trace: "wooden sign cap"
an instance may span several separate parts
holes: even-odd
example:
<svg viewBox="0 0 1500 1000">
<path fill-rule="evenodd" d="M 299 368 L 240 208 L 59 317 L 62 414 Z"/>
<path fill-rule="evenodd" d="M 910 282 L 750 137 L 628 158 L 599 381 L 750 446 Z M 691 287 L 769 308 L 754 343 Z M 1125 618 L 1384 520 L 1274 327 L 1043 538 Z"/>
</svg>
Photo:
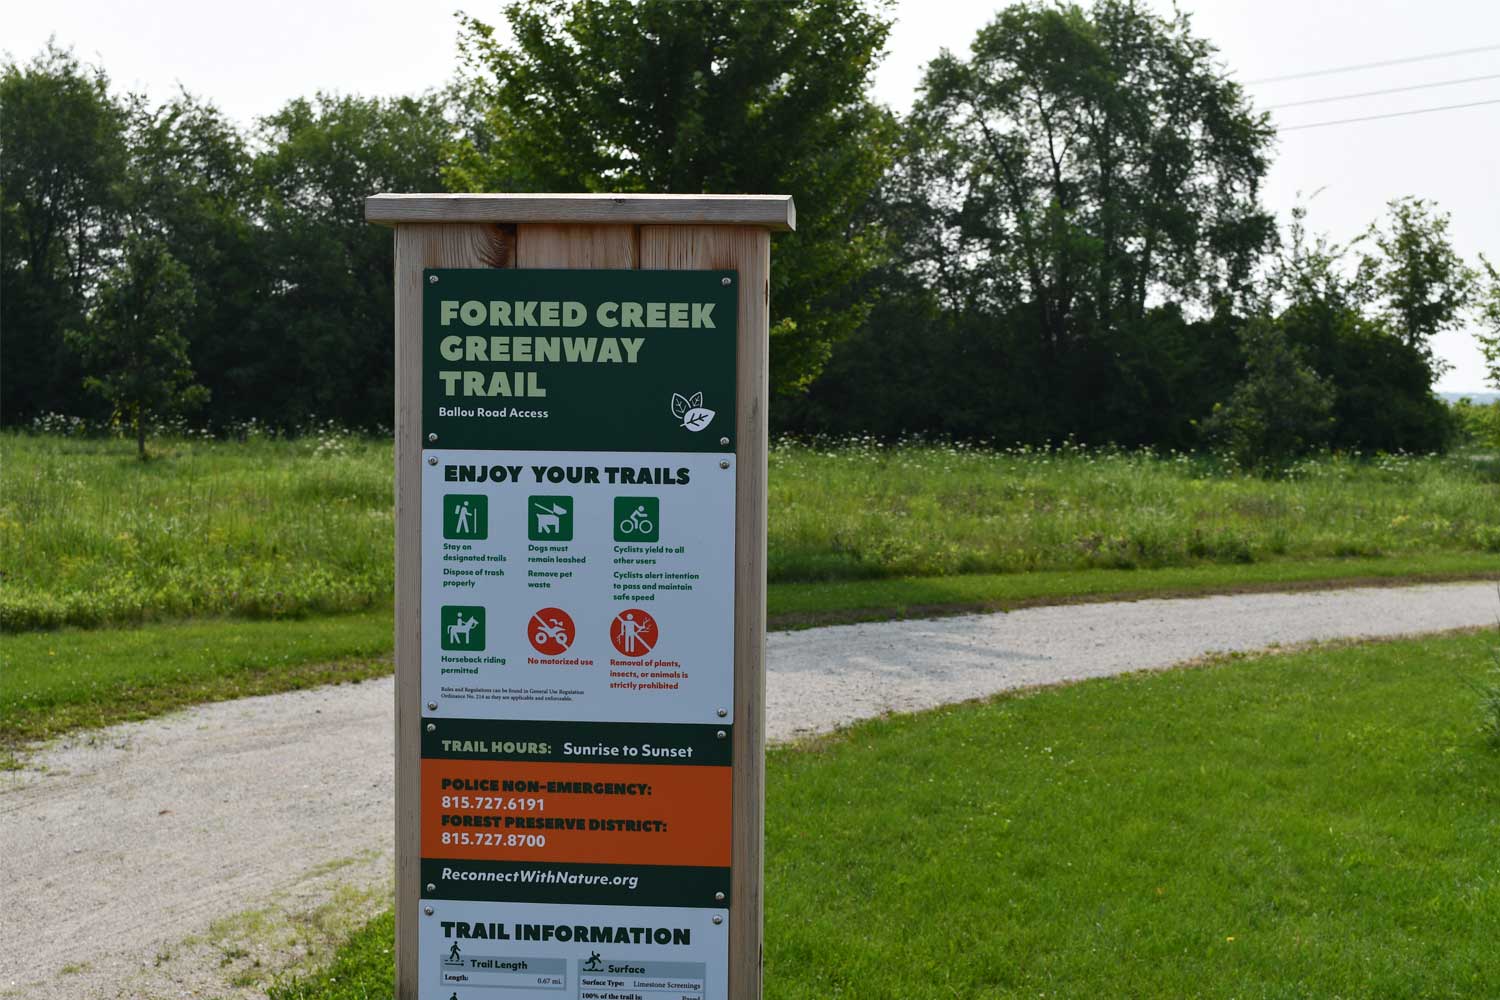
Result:
<svg viewBox="0 0 1500 1000">
<path fill-rule="evenodd" d="M 785 195 L 533 194 L 377 194 L 366 199 L 365 215 L 367 222 L 391 225 L 405 223 L 538 223 L 567 224 L 728 225 L 756 226 L 772 231 L 792 231 L 797 226 L 793 197 Z"/>
</svg>

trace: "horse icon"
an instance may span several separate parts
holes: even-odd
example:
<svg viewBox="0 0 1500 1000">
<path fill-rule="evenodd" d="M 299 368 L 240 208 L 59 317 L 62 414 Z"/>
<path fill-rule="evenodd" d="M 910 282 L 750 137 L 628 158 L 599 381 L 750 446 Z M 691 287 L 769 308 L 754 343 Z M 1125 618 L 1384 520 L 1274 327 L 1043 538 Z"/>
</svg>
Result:
<svg viewBox="0 0 1500 1000">
<path fill-rule="evenodd" d="M 448 625 L 447 630 L 449 644 L 456 644 L 461 640 L 466 646 L 469 641 L 471 631 L 479 622 L 472 614 L 466 621 L 461 613 L 455 622 Z"/>
</svg>

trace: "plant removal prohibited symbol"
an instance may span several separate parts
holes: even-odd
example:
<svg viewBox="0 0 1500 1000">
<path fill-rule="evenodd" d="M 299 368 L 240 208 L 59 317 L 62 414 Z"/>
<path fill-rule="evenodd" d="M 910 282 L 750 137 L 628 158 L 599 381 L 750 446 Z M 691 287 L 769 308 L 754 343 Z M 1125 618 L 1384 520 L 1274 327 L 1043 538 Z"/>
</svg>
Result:
<svg viewBox="0 0 1500 1000">
<path fill-rule="evenodd" d="M 682 421 L 681 426 L 693 432 L 701 431 L 711 423 L 715 415 L 715 411 L 703 407 L 703 392 L 695 392 L 690 398 L 674 392 L 671 403 L 671 413 Z"/>
<path fill-rule="evenodd" d="M 659 630 L 653 617 L 642 609 L 632 608 L 619 613 L 611 624 L 610 637 L 614 646 L 622 655 L 634 657 L 644 656 L 650 652 L 659 639 Z"/>
<path fill-rule="evenodd" d="M 552 607 L 541 609 L 532 616 L 528 623 L 528 637 L 533 647 L 541 654 L 551 656 L 560 655 L 571 646 L 575 635 L 575 625 L 569 614 L 561 609 Z"/>
</svg>

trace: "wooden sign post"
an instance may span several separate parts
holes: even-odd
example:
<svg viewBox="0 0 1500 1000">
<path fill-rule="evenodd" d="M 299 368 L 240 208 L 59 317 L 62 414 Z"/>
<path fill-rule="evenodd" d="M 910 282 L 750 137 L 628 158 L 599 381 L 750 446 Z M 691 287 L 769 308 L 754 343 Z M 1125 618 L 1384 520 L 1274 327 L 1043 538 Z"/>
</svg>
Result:
<svg viewBox="0 0 1500 1000">
<path fill-rule="evenodd" d="M 377 195 L 366 201 L 367 220 L 395 226 L 396 512 L 396 996 L 402 1000 L 473 1000 L 495 996 L 575 998 L 643 995 L 745 1000 L 761 996 L 769 233 L 795 227 L 788 196 L 515 195 Z"/>
</svg>

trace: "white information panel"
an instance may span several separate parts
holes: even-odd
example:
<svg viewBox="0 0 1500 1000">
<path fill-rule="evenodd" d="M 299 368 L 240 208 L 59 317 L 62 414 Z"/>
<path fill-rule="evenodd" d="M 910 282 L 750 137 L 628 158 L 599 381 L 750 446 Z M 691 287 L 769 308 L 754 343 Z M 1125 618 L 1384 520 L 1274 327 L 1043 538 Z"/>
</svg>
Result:
<svg viewBox="0 0 1500 1000">
<path fill-rule="evenodd" d="M 433 448 L 423 465 L 422 699 L 437 717 L 520 720 L 583 719 L 600 722 L 707 723 L 733 716 L 733 598 L 735 469 L 732 456 L 688 453 L 453 451 Z"/>
<path fill-rule="evenodd" d="M 727 1000 L 727 909 L 560 905 L 424 900 L 419 936 L 420 995 L 448 1000 L 527 1000 Z"/>
</svg>

